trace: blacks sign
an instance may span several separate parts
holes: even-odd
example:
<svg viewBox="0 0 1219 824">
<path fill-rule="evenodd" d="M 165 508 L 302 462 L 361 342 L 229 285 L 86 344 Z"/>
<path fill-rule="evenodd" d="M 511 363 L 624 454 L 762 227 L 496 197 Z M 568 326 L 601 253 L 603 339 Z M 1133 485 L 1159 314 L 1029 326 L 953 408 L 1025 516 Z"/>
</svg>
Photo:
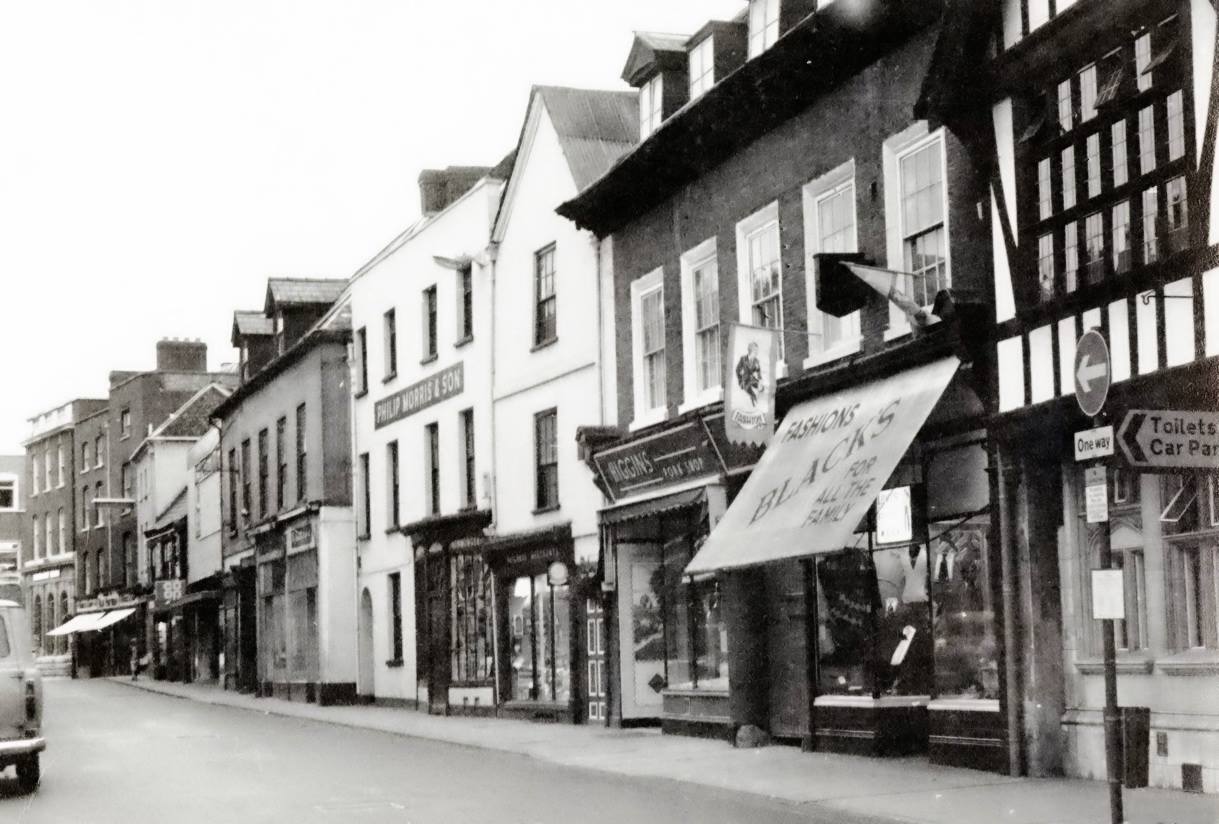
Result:
<svg viewBox="0 0 1219 824">
<path fill-rule="evenodd" d="M 594 460 L 612 497 L 616 500 L 646 493 L 695 478 L 717 475 L 721 470 L 720 460 L 702 423 L 695 420 L 682 426 L 609 449 L 594 456 Z"/>
<path fill-rule="evenodd" d="M 375 428 L 380 428 L 397 421 L 461 393 L 464 388 L 463 362 L 458 363 L 376 402 L 374 409 L 374 418 Z"/>
</svg>

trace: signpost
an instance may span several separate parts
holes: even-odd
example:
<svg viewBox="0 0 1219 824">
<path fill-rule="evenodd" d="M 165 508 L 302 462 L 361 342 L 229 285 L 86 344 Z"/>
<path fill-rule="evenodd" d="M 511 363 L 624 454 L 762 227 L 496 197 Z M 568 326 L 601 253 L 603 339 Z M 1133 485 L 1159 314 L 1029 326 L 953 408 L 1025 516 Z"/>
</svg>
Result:
<svg viewBox="0 0 1219 824">
<path fill-rule="evenodd" d="M 1116 656 L 1113 601 L 1124 603 L 1121 578 L 1113 576 L 1112 557 L 1108 519 L 1107 470 L 1103 462 L 1097 461 L 1085 469 L 1086 522 L 1099 524 L 1099 569 L 1093 571 L 1093 618 L 1102 621 L 1105 703 L 1103 714 L 1111 824 L 1121 824 L 1124 820 L 1122 789 L 1123 766 L 1120 739 L 1120 711 L 1117 704 Z M 1075 396 L 1081 410 L 1093 420 L 1093 429 L 1075 435 L 1076 460 L 1093 460 L 1113 453 L 1112 426 L 1103 426 L 1099 416 L 1107 396 L 1111 381 L 1109 350 L 1104 337 L 1098 330 L 1090 329 L 1077 341 L 1073 373 L 1075 380 Z"/>
<path fill-rule="evenodd" d="M 1198 411 L 1136 409 L 1128 411 L 1118 431 L 1118 444 L 1128 463 L 1133 467 L 1202 469 L 1219 469 L 1219 413 Z"/>
</svg>

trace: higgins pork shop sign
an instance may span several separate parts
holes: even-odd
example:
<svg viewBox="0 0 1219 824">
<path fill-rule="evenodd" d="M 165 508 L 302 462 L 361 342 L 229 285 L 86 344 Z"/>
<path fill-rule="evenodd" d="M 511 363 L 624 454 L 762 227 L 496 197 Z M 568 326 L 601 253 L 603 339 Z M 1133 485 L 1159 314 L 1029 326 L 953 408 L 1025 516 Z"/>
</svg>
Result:
<svg viewBox="0 0 1219 824">
<path fill-rule="evenodd" d="M 958 358 L 952 357 L 799 404 L 789 411 L 745 485 L 686 570 L 690 574 L 837 551 L 855 544 L 853 533 L 923 425 L 959 366 Z"/>
<path fill-rule="evenodd" d="M 701 422 L 696 421 L 642 439 L 609 449 L 594 456 L 595 463 L 611 495 L 616 501 L 696 478 L 719 474 L 721 463 L 708 433 Z"/>
<path fill-rule="evenodd" d="M 460 362 L 378 401 L 374 407 L 375 428 L 380 428 L 397 421 L 461 393 L 464 388 L 463 362 Z"/>
</svg>

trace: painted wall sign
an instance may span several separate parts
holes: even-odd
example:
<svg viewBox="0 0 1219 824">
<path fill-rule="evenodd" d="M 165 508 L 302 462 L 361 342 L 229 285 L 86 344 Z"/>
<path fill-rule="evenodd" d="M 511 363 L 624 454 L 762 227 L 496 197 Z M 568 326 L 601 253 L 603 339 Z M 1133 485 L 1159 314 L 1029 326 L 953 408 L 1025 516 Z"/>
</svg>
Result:
<svg viewBox="0 0 1219 824">
<path fill-rule="evenodd" d="M 1074 438 L 1075 461 L 1083 461 L 1110 456 L 1114 454 L 1114 434 L 1113 427 L 1109 425 L 1075 433 Z"/>
<path fill-rule="evenodd" d="M 885 378 L 833 392 L 796 405 L 787 414 L 769 446 L 730 507 L 685 571 L 690 574 L 839 551 L 856 543 L 855 530 L 925 422 L 960 365 L 954 356 Z"/>
<path fill-rule="evenodd" d="M 725 363 L 724 392 L 726 434 L 730 442 L 764 445 L 769 442 L 774 431 L 775 417 L 774 402 L 779 339 L 777 330 L 734 324 L 729 327 L 728 356 Z"/>
<path fill-rule="evenodd" d="M 463 362 L 459 362 L 378 401 L 374 406 L 374 428 L 381 428 L 461 393 L 464 389 L 464 377 Z"/>
<path fill-rule="evenodd" d="M 309 548 L 314 545 L 314 531 L 311 523 L 306 523 L 300 525 L 291 527 L 288 531 L 286 536 L 287 544 L 287 549 L 290 551 Z"/>
<path fill-rule="evenodd" d="M 721 470 L 721 464 L 707 432 L 701 422 L 694 421 L 677 427 L 609 449 L 595 455 L 594 460 L 611 494 L 615 501 L 645 493 L 696 478 L 717 475 Z"/>
<path fill-rule="evenodd" d="M 1199 411 L 1149 410 L 1134 409 L 1127 413 L 1118 431 L 1118 443 L 1124 456 L 1131 466 L 1140 467 L 1219 469 L 1219 413 Z"/>
</svg>

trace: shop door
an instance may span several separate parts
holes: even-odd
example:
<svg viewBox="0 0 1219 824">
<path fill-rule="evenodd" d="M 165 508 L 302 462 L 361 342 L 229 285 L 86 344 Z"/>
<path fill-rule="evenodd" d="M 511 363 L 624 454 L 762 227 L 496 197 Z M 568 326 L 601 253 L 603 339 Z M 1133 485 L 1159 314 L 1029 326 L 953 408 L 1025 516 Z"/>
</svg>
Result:
<svg viewBox="0 0 1219 824">
<path fill-rule="evenodd" d="M 254 567 L 242 567 L 238 572 L 240 593 L 238 623 L 239 634 L 238 689 L 244 692 L 254 692 L 257 688 L 257 629 L 255 571 Z"/>
<path fill-rule="evenodd" d="M 777 738 L 800 739 L 809 733 L 809 692 L 807 654 L 807 627 L 808 613 L 803 569 L 800 561 L 787 561 L 768 565 L 765 572 L 766 602 L 768 606 L 767 643 L 769 682 L 770 734 Z"/>
<path fill-rule="evenodd" d="M 588 700 L 587 719 L 590 724 L 603 724 L 607 720 L 606 669 L 606 646 L 604 616 L 604 607 L 598 598 L 587 598 L 586 603 L 586 628 L 587 692 Z"/>
<path fill-rule="evenodd" d="M 621 711 L 623 719 L 659 718 L 662 710 L 662 691 L 667 681 L 664 624 L 660 601 L 662 564 L 660 546 L 653 544 L 618 544 L 618 557 L 620 665 Z"/>
<path fill-rule="evenodd" d="M 444 556 L 436 555 L 427 559 L 427 593 L 428 637 L 426 646 L 428 658 L 428 690 L 429 714 L 447 714 L 449 674 L 448 614 L 447 599 L 447 570 Z"/>
</svg>

